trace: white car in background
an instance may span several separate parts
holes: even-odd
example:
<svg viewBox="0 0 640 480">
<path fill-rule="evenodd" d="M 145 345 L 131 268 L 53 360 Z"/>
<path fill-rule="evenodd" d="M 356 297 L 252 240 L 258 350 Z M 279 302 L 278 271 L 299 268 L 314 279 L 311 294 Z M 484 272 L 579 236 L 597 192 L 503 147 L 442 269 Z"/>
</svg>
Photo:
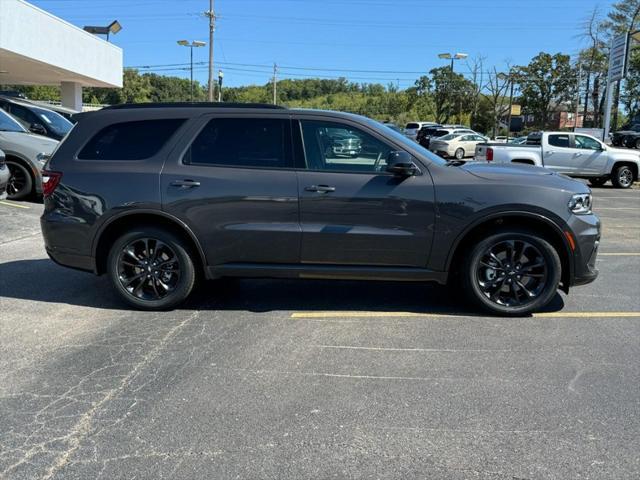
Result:
<svg viewBox="0 0 640 480">
<path fill-rule="evenodd" d="M 421 122 L 415 121 L 417 122 L 410 122 L 405 125 L 404 134 L 408 137 L 415 141 L 416 141 L 418 132 L 422 127 L 427 126 L 432 126 L 440 125 L 434 122 Z"/>
<path fill-rule="evenodd" d="M 6 165 L 5 160 L 5 156 L 4 152 L 0 149 L 0 200 L 4 200 L 7 196 L 7 188 L 10 177 L 10 173 Z"/>
<path fill-rule="evenodd" d="M 429 146 L 429 150 L 443 157 L 451 157 L 460 160 L 465 158 L 474 156 L 477 145 L 488 141 L 488 138 L 476 133 L 470 133 L 464 132 L 462 133 L 453 133 L 445 135 L 441 137 L 431 139 Z"/>
<path fill-rule="evenodd" d="M 22 125 L 4 110 L 0 109 L 0 150 L 4 151 L 6 159 L 6 167 L 10 174 L 7 189 L 8 198 L 12 200 L 23 199 L 34 193 L 42 194 L 42 178 L 41 171 L 49 156 L 60 142 L 56 140 L 28 132 Z"/>
</svg>

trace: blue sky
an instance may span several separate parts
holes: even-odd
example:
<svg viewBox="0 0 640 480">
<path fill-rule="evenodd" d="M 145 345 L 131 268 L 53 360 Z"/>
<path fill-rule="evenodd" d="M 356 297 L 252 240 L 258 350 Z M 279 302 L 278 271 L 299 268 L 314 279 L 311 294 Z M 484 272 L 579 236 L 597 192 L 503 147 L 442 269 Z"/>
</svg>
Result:
<svg viewBox="0 0 640 480">
<path fill-rule="evenodd" d="M 358 82 L 398 83 L 401 88 L 409 87 L 420 74 L 445 63 L 436 54 L 444 52 L 465 52 L 472 57 L 485 56 L 485 70 L 492 68 L 504 69 L 505 61 L 515 64 L 523 64 L 540 51 L 575 54 L 586 42 L 580 38 L 581 26 L 596 6 L 605 16 L 614 0 L 215 0 L 215 10 L 219 17 L 216 28 L 214 61 L 216 70 L 224 69 L 226 85 L 264 84 L 269 80 L 274 61 L 280 66 L 279 78 L 334 77 L 343 76 Z M 31 0 L 34 4 L 78 26 L 107 24 L 118 18 L 124 29 L 110 40 L 124 49 L 124 66 L 150 65 L 156 73 L 188 77 L 189 72 L 179 65 L 188 62 L 188 49 L 175 44 L 180 39 L 208 41 L 208 20 L 201 14 L 208 9 L 209 0 Z M 207 62 L 208 47 L 194 50 L 194 62 Z M 195 78 L 206 84 L 207 69 L 205 64 L 196 66 Z M 464 63 L 456 63 L 456 70 L 463 73 L 469 70 Z"/>
</svg>

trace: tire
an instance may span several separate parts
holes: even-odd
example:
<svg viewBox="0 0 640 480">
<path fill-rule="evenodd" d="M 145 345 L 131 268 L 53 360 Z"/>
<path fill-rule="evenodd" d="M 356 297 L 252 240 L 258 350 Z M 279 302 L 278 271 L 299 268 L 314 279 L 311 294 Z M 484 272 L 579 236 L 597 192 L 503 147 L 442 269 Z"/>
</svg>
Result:
<svg viewBox="0 0 640 480">
<path fill-rule="evenodd" d="M 171 232 L 153 227 L 139 227 L 124 234 L 115 241 L 109 253 L 107 264 L 108 275 L 117 293 L 126 303 L 140 310 L 167 310 L 175 307 L 185 301 L 194 288 L 196 277 L 196 271 L 192 255 L 182 240 Z M 156 261 L 158 270 L 153 269 Z"/>
<path fill-rule="evenodd" d="M 608 178 L 604 177 L 600 177 L 596 178 L 592 178 L 588 180 L 591 186 L 596 187 L 602 187 L 608 180 Z"/>
<path fill-rule="evenodd" d="M 503 316 L 525 315 L 542 308 L 550 302 L 556 293 L 561 279 L 561 263 L 558 253 L 550 243 L 536 234 L 523 230 L 504 230 L 475 243 L 465 257 L 461 274 L 464 292 L 471 301 L 487 312 Z M 493 253 L 497 261 L 490 256 L 489 252 Z"/>
<path fill-rule="evenodd" d="M 7 187 L 7 198 L 11 200 L 19 200 L 27 198 L 32 193 L 33 189 L 34 180 L 30 171 L 22 164 L 7 159 L 6 163 L 10 173 L 10 178 Z"/>
<path fill-rule="evenodd" d="M 454 155 L 457 160 L 461 160 L 464 159 L 465 153 L 464 149 L 460 148 L 459 148 L 455 151 Z"/>
<path fill-rule="evenodd" d="M 629 188 L 633 185 L 634 181 L 634 177 L 633 172 L 630 166 L 626 165 L 620 165 L 622 166 L 615 167 L 613 172 L 611 178 L 612 183 L 615 188 L 620 188 L 625 189 Z"/>
</svg>

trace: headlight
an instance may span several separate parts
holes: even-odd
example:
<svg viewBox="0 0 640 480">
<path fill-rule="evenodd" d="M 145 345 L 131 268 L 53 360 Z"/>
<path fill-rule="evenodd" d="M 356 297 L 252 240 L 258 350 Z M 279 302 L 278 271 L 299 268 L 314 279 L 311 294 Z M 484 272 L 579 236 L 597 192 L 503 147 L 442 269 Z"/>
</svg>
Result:
<svg viewBox="0 0 640 480">
<path fill-rule="evenodd" d="M 43 165 L 49 160 L 50 156 L 49 154 L 43 153 L 38 153 L 36 156 L 36 160 L 42 165 Z"/>
<path fill-rule="evenodd" d="M 585 194 L 574 194 L 571 198 L 568 205 L 570 211 L 575 214 L 590 214 L 592 207 L 592 195 L 589 193 Z"/>
</svg>

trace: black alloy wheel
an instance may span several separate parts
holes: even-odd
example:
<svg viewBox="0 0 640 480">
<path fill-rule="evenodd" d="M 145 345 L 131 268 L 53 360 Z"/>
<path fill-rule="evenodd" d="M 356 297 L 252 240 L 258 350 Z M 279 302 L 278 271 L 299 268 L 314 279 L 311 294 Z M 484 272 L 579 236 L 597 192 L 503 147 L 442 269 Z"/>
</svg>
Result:
<svg viewBox="0 0 640 480">
<path fill-rule="evenodd" d="M 478 304 L 490 312 L 505 315 L 527 314 L 548 304 L 556 293 L 560 280 L 561 266 L 558 254 L 552 245 L 535 234 L 527 232 L 513 231 L 492 235 L 473 246 L 467 257 L 463 274 L 463 282 L 466 293 Z"/>
<path fill-rule="evenodd" d="M 10 161 L 7 161 L 6 163 L 10 173 L 10 177 L 7 186 L 7 194 L 9 199 L 14 200 L 19 200 L 24 198 L 31 194 L 33 187 L 33 180 L 29 171 L 21 164 Z"/>
<path fill-rule="evenodd" d="M 118 258 L 118 278 L 123 288 L 130 294 L 138 299 L 155 301 L 159 300 L 174 292 L 180 278 L 180 265 L 176 254 L 170 247 L 159 240 L 152 238 L 143 238 L 134 240 L 122 249 Z"/>
<path fill-rule="evenodd" d="M 535 300 L 544 289 L 548 278 L 548 269 L 544 258 L 539 250 L 530 243 L 520 240 L 509 240 L 492 245 L 485 249 L 476 269 L 476 280 L 481 290 L 486 297 L 493 302 L 508 307 L 525 305 Z"/>
<path fill-rule="evenodd" d="M 168 231 L 151 227 L 145 227 L 126 233 L 115 242 L 109 254 L 107 265 L 111 280 L 120 297 L 134 307 L 146 310 L 162 310 L 174 307 L 186 299 L 195 285 L 196 275 L 193 259 L 182 239 Z"/>
</svg>

